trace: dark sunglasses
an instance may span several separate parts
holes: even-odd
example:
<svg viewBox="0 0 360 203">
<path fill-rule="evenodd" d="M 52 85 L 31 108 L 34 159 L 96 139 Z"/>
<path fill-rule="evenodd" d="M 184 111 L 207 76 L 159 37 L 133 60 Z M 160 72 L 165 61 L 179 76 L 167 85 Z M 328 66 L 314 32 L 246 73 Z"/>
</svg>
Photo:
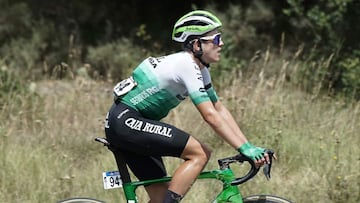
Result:
<svg viewBox="0 0 360 203">
<path fill-rule="evenodd" d="M 212 43 L 218 46 L 220 45 L 221 39 L 221 33 L 217 33 L 211 36 L 201 37 L 200 40 L 205 41 L 212 41 Z"/>
</svg>

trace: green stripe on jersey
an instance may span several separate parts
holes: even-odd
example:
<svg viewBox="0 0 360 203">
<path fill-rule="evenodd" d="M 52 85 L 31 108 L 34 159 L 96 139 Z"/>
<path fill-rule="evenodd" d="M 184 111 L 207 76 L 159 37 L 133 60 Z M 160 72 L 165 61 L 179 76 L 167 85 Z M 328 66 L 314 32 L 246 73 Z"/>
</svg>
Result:
<svg viewBox="0 0 360 203">
<path fill-rule="evenodd" d="M 217 102 L 218 101 L 218 97 L 216 93 L 216 92 L 212 86 L 211 88 L 207 89 L 207 93 L 209 96 L 212 102 Z"/>
<path fill-rule="evenodd" d="M 205 92 L 198 91 L 194 92 L 189 93 L 189 95 L 192 101 L 195 105 L 197 105 L 201 103 L 206 101 L 210 101 L 209 95 Z"/>
</svg>

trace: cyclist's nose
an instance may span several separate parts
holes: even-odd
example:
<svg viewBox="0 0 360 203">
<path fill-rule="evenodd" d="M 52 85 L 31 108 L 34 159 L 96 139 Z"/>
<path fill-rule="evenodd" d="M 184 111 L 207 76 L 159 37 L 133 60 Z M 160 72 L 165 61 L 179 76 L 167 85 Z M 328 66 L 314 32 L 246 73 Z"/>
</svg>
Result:
<svg viewBox="0 0 360 203">
<path fill-rule="evenodd" d="M 223 40 L 221 38 L 220 40 L 219 47 L 222 47 L 224 44 Z"/>
</svg>

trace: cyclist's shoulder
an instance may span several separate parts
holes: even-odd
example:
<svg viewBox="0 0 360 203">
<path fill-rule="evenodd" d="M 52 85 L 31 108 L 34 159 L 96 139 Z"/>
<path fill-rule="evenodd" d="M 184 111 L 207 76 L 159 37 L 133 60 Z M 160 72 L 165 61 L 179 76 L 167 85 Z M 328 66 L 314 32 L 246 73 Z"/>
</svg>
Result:
<svg viewBox="0 0 360 203">
<path fill-rule="evenodd" d="M 165 77 L 179 78 L 186 77 L 189 75 L 195 75 L 200 72 L 200 69 L 191 56 L 191 54 L 184 51 L 173 53 L 167 55 L 157 56 L 150 56 L 143 60 L 143 62 L 136 69 L 143 70 L 147 70 L 154 73 L 158 76 Z M 142 74 L 143 71 L 139 72 Z"/>
<path fill-rule="evenodd" d="M 165 67 L 174 66 L 176 67 L 177 66 L 189 64 L 193 61 L 191 57 L 188 53 L 184 52 L 175 52 L 177 53 L 172 53 L 167 55 L 153 56 L 149 56 L 141 61 L 139 65 L 139 66 L 148 65 L 152 66 L 154 68 Z"/>
<path fill-rule="evenodd" d="M 180 51 L 180 52 L 173 53 L 159 58 L 161 59 L 168 64 L 171 64 L 175 66 L 179 66 L 183 67 L 185 66 L 189 66 L 193 67 L 195 65 L 194 61 L 189 53 L 188 53 L 184 51 Z"/>
</svg>

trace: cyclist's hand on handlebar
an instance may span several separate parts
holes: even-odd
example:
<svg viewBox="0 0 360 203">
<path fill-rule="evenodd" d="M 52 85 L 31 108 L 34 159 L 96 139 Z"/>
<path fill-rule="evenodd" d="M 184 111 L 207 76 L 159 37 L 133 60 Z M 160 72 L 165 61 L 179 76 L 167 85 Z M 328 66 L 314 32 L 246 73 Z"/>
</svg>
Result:
<svg viewBox="0 0 360 203">
<path fill-rule="evenodd" d="M 265 154 L 265 149 L 260 147 L 257 147 L 253 145 L 248 142 L 247 142 L 240 146 L 240 147 L 238 150 L 240 153 L 253 160 L 257 167 L 261 166 L 266 163 L 270 163 L 270 159 L 268 154 L 266 152 Z"/>
</svg>

